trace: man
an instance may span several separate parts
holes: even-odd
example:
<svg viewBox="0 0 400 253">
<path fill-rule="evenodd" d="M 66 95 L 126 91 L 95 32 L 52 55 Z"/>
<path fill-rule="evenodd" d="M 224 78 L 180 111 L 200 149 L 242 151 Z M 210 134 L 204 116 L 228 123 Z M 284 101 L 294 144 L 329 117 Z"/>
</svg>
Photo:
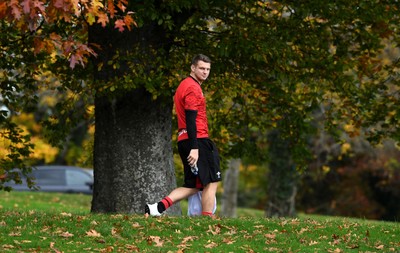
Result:
<svg viewBox="0 0 400 253">
<path fill-rule="evenodd" d="M 153 216 L 160 216 L 167 209 L 175 203 L 192 195 L 202 190 L 202 215 L 209 216 L 213 215 L 216 194 L 218 182 L 222 180 L 219 163 L 219 157 L 217 149 L 214 143 L 209 139 L 208 130 L 208 125 L 206 113 L 206 101 L 201 86 L 208 77 L 210 72 L 211 60 L 205 55 L 199 54 L 192 59 L 190 75 L 182 81 L 178 87 L 174 97 L 174 101 L 178 122 L 178 150 L 184 166 L 184 185 L 175 189 L 167 196 L 158 203 L 150 204 L 146 204 L 145 209 L 145 213 Z"/>
</svg>

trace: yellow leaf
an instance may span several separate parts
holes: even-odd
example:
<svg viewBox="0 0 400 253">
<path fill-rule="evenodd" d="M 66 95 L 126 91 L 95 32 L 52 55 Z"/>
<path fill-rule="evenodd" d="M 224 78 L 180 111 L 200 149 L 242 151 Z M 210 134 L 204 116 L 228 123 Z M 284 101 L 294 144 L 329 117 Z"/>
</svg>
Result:
<svg viewBox="0 0 400 253">
<path fill-rule="evenodd" d="M 96 20 L 94 15 L 92 14 L 94 13 L 89 13 L 91 12 L 87 13 L 86 17 L 87 21 L 90 25 L 93 25 L 94 24 Z"/>
<path fill-rule="evenodd" d="M 348 143 L 344 143 L 341 147 L 341 153 L 344 154 L 345 154 L 351 149 L 351 145 Z"/>
<path fill-rule="evenodd" d="M 322 170 L 324 173 L 328 173 L 330 171 L 330 167 L 325 165 L 323 167 L 322 165 Z"/>
</svg>

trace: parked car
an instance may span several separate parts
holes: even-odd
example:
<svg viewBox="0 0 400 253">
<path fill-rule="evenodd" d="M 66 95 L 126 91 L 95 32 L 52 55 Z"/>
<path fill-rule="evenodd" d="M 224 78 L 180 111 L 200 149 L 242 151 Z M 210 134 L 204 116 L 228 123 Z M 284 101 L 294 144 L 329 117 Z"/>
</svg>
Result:
<svg viewBox="0 0 400 253">
<path fill-rule="evenodd" d="M 35 166 L 29 176 L 30 177 L 34 178 L 36 190 L 46 192 L 75 193 L 92 194 L 93 184 L 93 174 L 92 170 L 72 166 L 54 165 L 47 166 Z M 22 184 L 17 184 L 13 181 L 5 183 L 5 186 L 10 186 L 16 191 L 35 191 L 35 189 L 30 189 L 27 185 L 26 181 L 26 177 L 20 174 L 22 180 Z"/>
</svg>

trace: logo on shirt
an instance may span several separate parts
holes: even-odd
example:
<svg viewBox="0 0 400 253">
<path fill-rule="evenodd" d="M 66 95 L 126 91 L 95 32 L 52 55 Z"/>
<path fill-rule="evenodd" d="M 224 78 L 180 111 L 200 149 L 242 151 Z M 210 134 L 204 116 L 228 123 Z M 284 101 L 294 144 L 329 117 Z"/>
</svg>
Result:
<svg viewBox="0 0 400 253">
<path fill-rule="evenodd" d="M 221 174 L 222 173 L 218 172 L 216 174 L 218 178 L 221 178 Z"/>
</svg>

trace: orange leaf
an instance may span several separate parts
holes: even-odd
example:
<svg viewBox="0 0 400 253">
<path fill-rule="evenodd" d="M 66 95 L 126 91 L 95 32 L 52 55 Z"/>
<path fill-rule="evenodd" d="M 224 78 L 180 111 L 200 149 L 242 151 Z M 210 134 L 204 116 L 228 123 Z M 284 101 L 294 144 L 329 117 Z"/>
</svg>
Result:
<svg viewBox="0 0 400 253">
<path fill-rule="evenodd" d="M 126 6 L 121 2 L 123 1 L 119 1 L 117 5 L 119 9 L 123 12 L 125 12 L 126 8 Z"/>
<path fill-rule="evenodd" d="M 23 12 L 26 14 L 30 13 L 30 0 L 22 0 L 24 1 L 20 4 L 23 6 Z"/>
<path fill-rule="evenodd" d="M 21 13 L 22 15 L 21 11 L 20 4 L 19 6 L 18 0 L 11 0 L 9 4 L 9 5 L 11 8 L 11 12 L 16 20 L 19 20 L 21 17 Z"/>
<path fill-rule="evenodd" d="M 114 1 L 112 0 L 108 0 L 108 4 L 107 7 L 108 5 L 108 10 L 111 18 L 113 18 L 115 14 L 115 10 Z"/>
<path fill-rule="evenodd" d="M 132 25 L 137 26 L 137 24 L 133 19 L 132 17 L 128 15 L 129 16 L 126 16 L 124 17 L 124 21 L 128 29 L 131 30 Z"/>
<path fill-rule="evenodd" d="M 115 28 L 118 28 L 119 31 L 122 32 L 125 30 L 124 25 L 125 27 L 125 22 L 121 19 L 119 19 L 115 21 Z"/>
<path fill-rule="evenodd" d="M 6 2 L 1 2 L 0 5 L 0 18 L 3 19 L 5 17 L 7 9 L 7 5 Z"/>
<path fill-rule="evenodd" d="M 102 27 L 105 27 L 108 22 L 109 22 L 109 18 L 108 17 L 105 13 L 102 12 L 98 14 L 98 18 L 97 23 L 101 23 Z"/>
<path fill-rule="evenodd" d="M 34 53 L 36 54 L 40 53 L 43 49 L 45 45 L 45 43 L 42 38 L 35 37 L 34 40 Z"/>
<path fill-rule="evenodd" d="M 41 15 L 45 15 L 46 13 L 46 8 L 43 2 L 38 0 L 34 0 L 33 3 L 35 8 L 39 9 L 41 13 Z"/>
</svg>

